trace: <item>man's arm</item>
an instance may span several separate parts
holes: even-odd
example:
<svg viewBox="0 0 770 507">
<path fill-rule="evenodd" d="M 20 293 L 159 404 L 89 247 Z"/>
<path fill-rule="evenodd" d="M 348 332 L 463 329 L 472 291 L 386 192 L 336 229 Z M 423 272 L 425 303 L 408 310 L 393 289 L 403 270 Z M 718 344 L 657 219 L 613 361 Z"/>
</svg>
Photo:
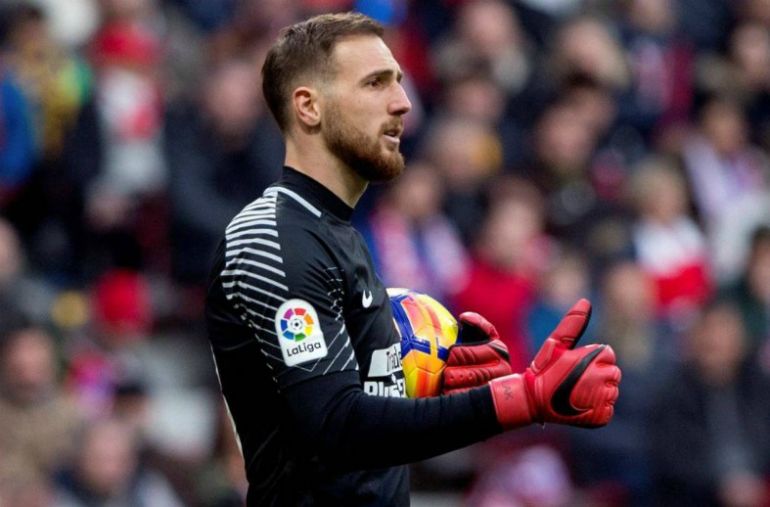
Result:
<svg viewBox="0 0 770 507">
<path fill-rule="evenodd" d="M 446 396 L 413 400 L 371 397 L 360 394 L 360 388 L 338 389 L 333 378 L 311 386 L 302 386 L 287 394 L 296 404 L 299 418 L 309 406 L 315 407 L 314 413 L 328 416 L 310 427 L 322 432 L 312 437 L 322 445 L 319 450 L 340 466 L 382 466 L 411 462 L 455 449 L 482 440 L 503 430 L 522 427 L 534 423 L 552 422 L 587 427 L 604 426 L 611 419 L 621 374 L 615 363 L 614 354 L 609 346 L 593 345 L 575 348 L 575 344 L 585 329 L 592 310 L 589 301 L 581 300 L 572 308 L 546 341 L 525 372 L 493 379 L 488 385 Z M 334 397 L 317 396 L 316 388 L 336 393 Z M 329 405 L 326 410 L 322 405 L 324 398 Z"/>
<path fill-rule="evenodd" d="M 456 395 L 420 399 L 392 398 L 366 395 L 362 390 L 356 375 L 347 371 L 335 375 L 320 377 L 295 386 L 285 392 L 285 397 L 294 420 L 308 446 L 322 458 L 324 462 L 341 469 L 377 468 L 405 464 L 441 454 L 483 440 L 501 432 L 502 428 L 497 421 L 489 388 L 481 387 Z"/>
<path fill-rule="evenodd" d="M 488 438 L 508 426 L 512 417 L 521 425 L 541 420 L 538 403 L 544 402 L 542 392 L 529 394 L 525 383 L 519 382 L 517 376 L 504 377 L 524 404 L 531 396 L 537 400 L 534 408 L 493 396 L 489 386 L 484 386 L 450 396 L 414 400 L 369 396 L 362 389 L 357 363 L 341 314 L 341 279 L 321 240 L 310 234 L 289 238 L 291 248 L 276 248 L 274 244 L 302 231 L 282 231 L 277 235 L 250 235 L 237 224 L 229 229 L 231 241 L 220 283 L 228 299 L 240 312 L 242 320 L 254 333 L 249 347 L 258 347 L 284 400 L 292 437 L 300 442 L 295 448 L 332 466 L 344 469 L 374 468 L 406 463 L 442 453 Z M 549 364 L 532 374 L 533 378 L 549 377 L 550 372 L 567 375 L 574 364 L 562 364 L 554 370 Z M 294 363 L 285 345 L 298 337 L 298 333 L 308 334 L 296 342 L 302 362 Z M 292 324 L 298 309 L 312 316 L 307 327 Z M 269 205 L 254 208 L 255 220 L 269 220 Z M 579 392 L 589 392 L 606 379 L 595 375 Z M 570 361 L 580 354 L 575 351 L 570 354 L 549 355 L 546 362 L 564 357 Z M 215 350 L 218 359 L 244 352 L 234 348 L 231 352 Z M 326 353 L 319 349 L 308 352 L 307 344 L 324 342 Z M 522 412 L 533 416 L 527 422 L 522 417 Z M 592 402 L 602 403 L 611 393 Z M 287 301 L 303 301 L 297 304 L 286 306 Z M 587 371 L 593 372 L 596 364 L 589 364 Z"/>
<path fill-rule="evenodd" d="M 455 396 L 418 400 L 370 396 L 363 391 L 358 365 L 342 314 L 344 290 L 343 277 L 321 239 L 296 227 L 282 227 L 274 234 L 250 234 L 245 226 L 252 220 L 272 221 L 270 203 L 255 205 L 244 220 L 229 228 L 229 244 L 224 248 L 222 264 L 216 268 L 209 296 L 212 300 L 227 301 L 245 331 L 235 344 L 231 332 L 213 338 L 214 353 L 223 382 L 233 382 L 233 372 L 224 370 L 249 358 L 265 363 L 272 378 L 262 380 L 275 383 L 285 408 L 282 420 L 291 426 L 285 433 L 300 442 L 294 448 L 330 466 L 342 469 L 374 468 L 402 464 L 439 454 L 484 439 L 501 431 L 495 415 L 491 396 L 487 387 Z M 322 342 L 325 352 L 306 352 L 306 343 Z M 308 325 L 295 327 L 297 310 L 306 311 L 300 322 Z M 298 348 L 300 361 L 295 363 L 292 347 Z M 300 333 L 307 337 L 292 341 Z"/>
</svg>

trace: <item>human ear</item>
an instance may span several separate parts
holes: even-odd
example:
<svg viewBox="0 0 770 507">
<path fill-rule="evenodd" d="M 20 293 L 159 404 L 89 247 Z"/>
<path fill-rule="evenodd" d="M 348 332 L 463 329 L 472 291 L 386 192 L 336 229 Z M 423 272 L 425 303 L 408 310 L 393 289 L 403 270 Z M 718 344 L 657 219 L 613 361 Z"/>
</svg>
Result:
<svg viewBox="0 0 770 507">
<path fill-rule="evenodd" d="M 321 120 L 321 116 L 318 101 L 318 94 L 315 89 L 307 87 L 299 87 L 292 93 L 292 99 L 295 113 L 299 123 L 303 127 L 312 129 L 318 127 Z"/>
</svg>

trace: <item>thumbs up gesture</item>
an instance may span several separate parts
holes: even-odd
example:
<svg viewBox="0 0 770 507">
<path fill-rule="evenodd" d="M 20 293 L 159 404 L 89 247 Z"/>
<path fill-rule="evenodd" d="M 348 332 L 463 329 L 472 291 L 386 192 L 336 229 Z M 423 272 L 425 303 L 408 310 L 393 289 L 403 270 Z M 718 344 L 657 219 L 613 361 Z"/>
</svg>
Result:
<svg viewBox="0 0 770 507">
<path fill-rule="evenodd" d="M 574 305 L 547 339 L 529 366 L 523 373 L 500 377 L 489 382 L 498 420 L 505 430 L 523 426 L 536 422 L 542 423 L 549 422 L 585 427 L 598 427 L 606 425 L 612 417 L 621 377 L 621 372 L 616 363 L 614 351 L 609 345 L 589 345 L 575 348 L 587 325 L 591 314 L 591 305 L 589 301 L 582 299 Z"/>
</svg>

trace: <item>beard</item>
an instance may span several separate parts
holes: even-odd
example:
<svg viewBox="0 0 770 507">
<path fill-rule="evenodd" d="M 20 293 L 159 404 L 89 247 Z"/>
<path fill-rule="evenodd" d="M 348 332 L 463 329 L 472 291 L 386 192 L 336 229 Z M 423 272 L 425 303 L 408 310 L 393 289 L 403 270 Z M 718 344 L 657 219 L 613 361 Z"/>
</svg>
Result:
<svg viewBox="0 0 770 507">
<path fill-rule="evenodd" d="M 328 110 L 327 128 L 322 133 L 329 151 L 368 182 L 387 182 L 400 175 L 404 168 L 404 158 L 397 148 L 385 154 L 378 137 L 370 138 L 363 132 L 346 121 L 339 107 L 336 105 Z"/>
</svg>

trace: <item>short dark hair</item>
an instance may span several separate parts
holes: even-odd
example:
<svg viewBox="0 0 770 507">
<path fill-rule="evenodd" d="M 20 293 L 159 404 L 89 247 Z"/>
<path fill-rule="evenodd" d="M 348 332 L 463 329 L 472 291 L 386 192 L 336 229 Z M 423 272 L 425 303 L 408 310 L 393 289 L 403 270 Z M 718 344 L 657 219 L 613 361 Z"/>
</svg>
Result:
<svg viewBox="0 0 770 507">
<path fill-rule="evenodd" d="M 266 102 L 282 131 L 285 131 L 289 124 L 288 100 L 297 79 L 302 76 L 315 74 L 324 77 L 330 72 L 330 58 L 336 43 L 343 38 L 359 35 L 383 36 L 385 30 L 381 24 L 362 14 L 349 12 L 350 13 L 323 14 L 284 28 L 275 42 L 268 51 L 262 70 L 262 87 Z"/>
</svg>

